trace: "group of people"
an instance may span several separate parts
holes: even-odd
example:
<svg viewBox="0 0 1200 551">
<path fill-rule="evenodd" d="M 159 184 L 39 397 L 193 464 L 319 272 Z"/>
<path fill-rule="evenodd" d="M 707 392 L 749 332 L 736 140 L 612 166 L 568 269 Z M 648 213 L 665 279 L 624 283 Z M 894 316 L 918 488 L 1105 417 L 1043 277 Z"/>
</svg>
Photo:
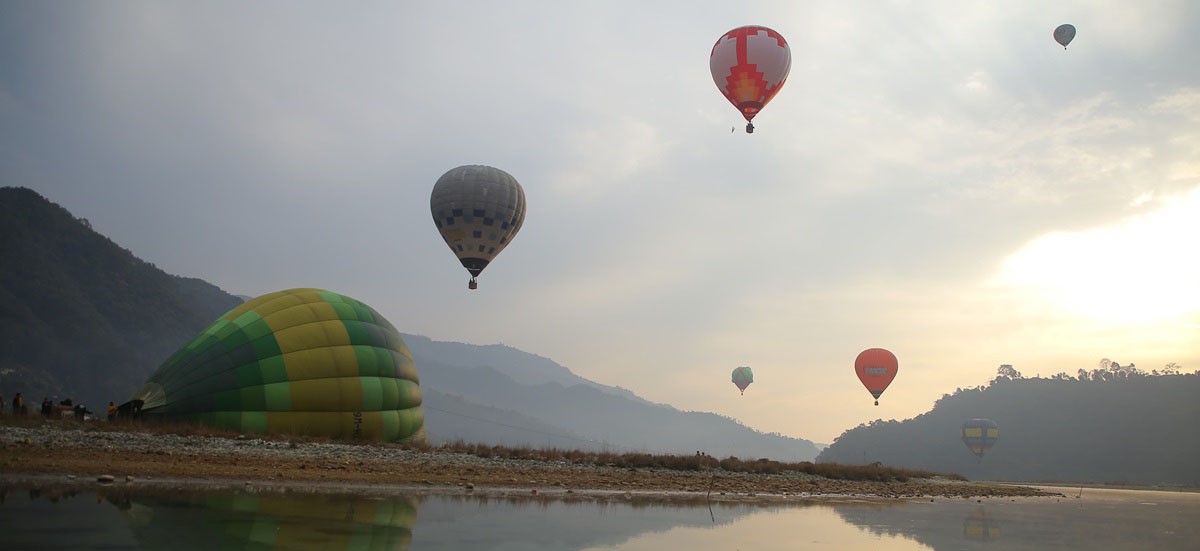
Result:
<svg viewBox="0 0 1200 551">
<path fill-rule="evenodd" d="M 69 397 L 55 404 L 49 397 L 44 397 L 40 407 L 40 414 L 46 418 L 62 418 L 66 412 L 71 412 L 74 418 L 81 421 L 86 420 L 93 412 L 81 403 L 77 404 Z M 17 392 L 11 400 L 11 411 L 14 416 L 28 416 L 28 408 L 21 393 Z M 110 401 L 107 407 L 107 420 L 111 422 L 116 420 L 118 409 L 114 402 Z M 3 397 L 0 395 L 0 415 L 7 410 Z"/>
</svg>

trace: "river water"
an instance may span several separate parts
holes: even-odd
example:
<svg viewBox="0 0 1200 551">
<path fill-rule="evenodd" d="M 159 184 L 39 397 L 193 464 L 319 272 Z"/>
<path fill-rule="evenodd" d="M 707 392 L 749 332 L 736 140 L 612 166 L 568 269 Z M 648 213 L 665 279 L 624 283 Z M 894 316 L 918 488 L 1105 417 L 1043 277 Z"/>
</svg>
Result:
<svg viewBox="0 0 1200 551">
<path fill-rule="evenodd" d="M 1113 549 L 1200 550 L 1200 493 L 1100 489 L 1068 490 L 1063 498 L 891 500 L 887 501 L 845 499 L 766 504 L 686 504 L 617 499 L 519 497 L 456 495 L 394 495 L 386 497 L 262 492 L 249 489 L 211 491 L 153 488 L 139 489 L 135 483 L 104 486 L 0 486 L 0 548 L 17 550 L 86 549 L 213 550 L 217 549 L 376 550 L 620 550 L 624 551 L 838 549 L 906 550 L 913 549 Z"/>
</svg>

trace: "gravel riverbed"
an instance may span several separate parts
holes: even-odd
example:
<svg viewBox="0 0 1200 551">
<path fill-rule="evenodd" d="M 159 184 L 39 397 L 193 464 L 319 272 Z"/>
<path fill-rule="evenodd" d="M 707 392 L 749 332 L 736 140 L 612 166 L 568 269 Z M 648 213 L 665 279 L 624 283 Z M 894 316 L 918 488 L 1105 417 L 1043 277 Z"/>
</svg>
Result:
<svg viewBox="0 0 1200 551">
<path fill-rule="evenodd" d="M 684 471 L 654 468 L 630 468 L 584 463 L 489 457 L 432 449 L 418 449 L 385 444 L 355 444 L 265 439 L 247 435 L 232 437 L 182 435 L 86 428 L 68 423 L 47 423 L 37 427 L 0 426 L 0 481 L 66 476 L 93 482 L 98 476 L 109 475 L 122 484 L 169 480 L 173 483 L 257 484 L 308 489 L 367 488 L 377 491 L 411 491 L 521 493 L 548 496 L 577 494 L 658 497 L 664 499 L 707 498 L 726 501 L 762 501 L 787 498 L 866 497 L 883 499 L 948 497 L 961 498 L 987 498 L 1058 495 L 1023 486 L 955 481 L 938 478 L 888 482 L 834 480 L 795 472 L 756 474 L 719 471 Z"/>
</svg>

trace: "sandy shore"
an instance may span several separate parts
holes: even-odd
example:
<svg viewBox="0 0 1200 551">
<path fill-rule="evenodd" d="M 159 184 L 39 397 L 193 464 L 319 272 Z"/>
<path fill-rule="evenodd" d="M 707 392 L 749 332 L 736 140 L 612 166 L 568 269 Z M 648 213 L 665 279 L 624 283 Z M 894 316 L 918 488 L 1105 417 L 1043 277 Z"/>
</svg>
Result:
<svg viewBox="0 0 1200 551">
<path fill-rule="evenodd" d="M 1025 486 L 932 479 L 913 479 L 903 482 L 882 482 L 835 480 L 800 473 L 762 474 L 618 467 L 558 461 L 488 458 L 436 450 L 421 450 L 388 445 L 294 442 L 246 437 L 230 438 L 79 429 L 70 424 L 52 423 L 36 427 L 0 426 L 0 482 L 94 482 L 99 475 L 111 475 L 117 484 L 225 487 L 249 484 L 291 491 L 378 493 L 426 493 L 469 492 L 480 495 L 607 496 L 628 498 L 691 499 L 710 497 L 715 501 L 765 501 L 802 498 L 870 498 L 874 499 L 961 498 L 990 498 L 1057 495 Z"/>
</svg>

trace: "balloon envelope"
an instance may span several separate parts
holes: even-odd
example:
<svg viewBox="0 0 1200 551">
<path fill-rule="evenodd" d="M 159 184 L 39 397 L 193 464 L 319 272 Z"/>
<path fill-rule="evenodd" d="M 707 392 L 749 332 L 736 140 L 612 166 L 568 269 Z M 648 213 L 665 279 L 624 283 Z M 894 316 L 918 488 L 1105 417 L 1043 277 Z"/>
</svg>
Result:
<svg viewBox="0 0 1200 551">
<path fill-rule="evenodd" d="M 858 355 L 855 361 L 855 372 L 862 383 L 873 396 L 877 400 L 890 384 L 897 374 L 898 368 L 898 362 L 894 354 L 887 350 L 878 348 L 866 349 Z"/>
<path fill-rule="evenodd" d="M 741 366 L 734 369 L 732 373 L 732 381 L 743 394 L 745 390 L 753 381 L 753 374 L 751 368 L 746 366 Z"/>
<path fill-rule="evenodd" d="M 320 289 L 292 289 L 256 297 L 225 314 L 167 360 L 131 398 L 131 403 L 140 403 L 141 415 L 197 422 L 235 431 L 292 433 L 347 438 L 365 438 L 392 441 L 424 441 L 422 397 L 412 356 L 396 329 L 376 311 L 355 299 Z"/>
<path fill-rule="evenodd" d="M 781 89 L 789 73 L 791 60 L 790 49 L 784 38 L 774 30 L 760 26 L 743 26 L 725 33 L 712 48 L 710 55 L 710 70 L 715 84 L 728 101 L 749 121 L 755 117 Z"/>
<path fill-rule="evenodd" d="M 518 181 L 505 171 L 490 166 L 468 165 L 451 169 L 438 179 L 431 194 L 430 207 L 434 222 L 444 240 L 472 276 L 477 276 L 510 243 L 522 226 L 526 210 L 525 194 Z"/>
<path fill-rule="evenodd" d="M 1066 48 L 1076 35 L 1076 30 L 1074 26 L 1070 24 L 1064 24 L 1057 27 L 1054 31 L 1053 35 L 1056 42 Z"/>
<path fill-rule="evenodd" d="M 993 421 L 986 419 L 973 419 L 967 421 L 962 425 L 961 432 L 962 439 L 964 443 L 970 450 L 975 455 L 980 458 L 989 451 L 998 439 L 998 426 Z"/>
</svg>

